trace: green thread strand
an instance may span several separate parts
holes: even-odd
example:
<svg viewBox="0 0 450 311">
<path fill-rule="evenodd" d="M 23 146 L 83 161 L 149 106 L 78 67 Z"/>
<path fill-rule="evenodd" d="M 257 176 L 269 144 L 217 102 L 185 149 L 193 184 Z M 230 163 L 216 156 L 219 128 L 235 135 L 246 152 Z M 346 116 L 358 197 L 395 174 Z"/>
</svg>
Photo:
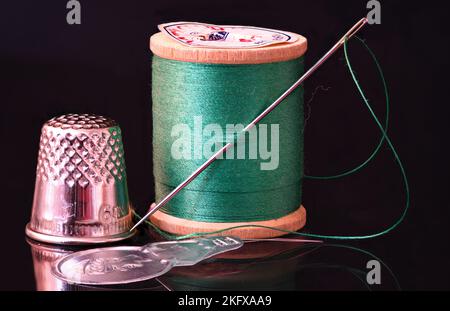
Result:
<svg viewBox="0 0 450 311">
<path fill-rule="evenodd" d="M 347 39 L 344 44 L 344 52 L 346 64 L 355 85 L 364 103 L 368 109 L 372 118 L 382 133 L 382 137 L 377 147 L 367 160 L 355 168 L 334 176 L 323 176 L 323 179 L 329 179 L 346 176 L 355 173 L 367 165 L 375 156 L 384 141 L 387 143 L 399 167 L 401 175 L 403 180 L 405 193 L 405 203 L 404 208 L 400 216 L 394 223 L 384 230 L 372 234 L 360 235 L 328 235 L 309 233 L 297 232 L 270 227 L 257 225 L 244 225 L 231 227 L 216 231 L 192 233 L 187 235 L 177 236 L 163 231 L 147 220 L 146 223 L 156 230 L 160 234 L 166 238 L 171 239 L 178 240 L 212 234 L 219 234 L 234 229 L 246 227 L 259 227 L 300 236 L 324 239 L 347 240 L 355 240 L 375 238 L 386 234 L 398 227 L 405 218 L 409 209 L 410 203 L 410 192 L 409 185 L 405 169 L 399 156 L 389 137 L 387 136 L 387 132 L 389 109 L 389 96 L 386 82 L 380 66 L 374 54 L 368 46 L 359 38 L 359 40 L 369 52 L 377 66 L 380 77 L 383 83 L 386 101 L 387 110 L 386 115 L 385 128 L 381 123 L 374 112 L 365 95 L 352 68 L 347 49 Z"/>
<path fill-rule="evenodd" d="M 267 104 L 273 101 L 303 73 L 303 58 L 282 62 L 263 64 L 227 65 L 181 62 L 154 56 L 152 65 L 153 131 L 153 155 L 156 201 L 160 200 L 203 163 L 208 157 L 196 154 L 200 139 L 206 140 L 202 132 L 198 133 L 195 129 L 195 118 L 200 116 L 201 128 L 209 124 L 218 124 L 223 130 L 222 136 L 217 139 L 222 147 L 228 140 L 236 141 L 240 133 L 227 133 L 226 126 L 240 124 L 244 127 L 257 115 L 265 109 Z M 267 220 L 282 217 L 298 209 L 301 203 L 301 189 L 303 169 L 303 89 L 299 88 L 261 123 L 267 125 L 268 141 L 271 142 L 271 128 L 274 124 L 279 126 L 279 156 L 278 167 L 273 170 L 261 170 L 262 163 L 269 162 L 258 155 L 256 159 L 250 159 L 250 134 L 246 134 L 245 154 L 243 159 L 229 159 L 216 161 L 170 201 L 161 211 L 180 218 L 206 222 L 234 222 Z M 176 139 L 181 141 L 194 159 L 175 159 L 171 152 Z M 184 123 L 190 131 L 190 136 L 182 136 L 179 132 L 175 137 L 171 135 L 173 128 Z M 261 134 L 259 127 L 257 135 Z"/>
<path fill-rule="evenodd" d="M 385 140 L 385 136 L 381 135 L 380 141 L 376 147 L 372 152 L 368 158 L 354 168 L 346 170 L 340 173 L 328 176 L 324 176 L 304 175 L 304 178 L 310 179 L 323 180 L 328 180 L 340 178 L 351 175 L 357 172 L 368 165 L 376 156 L 380 150 Z M 388 129 L 389 119 L 390 103 L 389 94 L 385 78 L 381 67 L 374 53 L 361 38 L 355 36 L 366 49 L 369 53 L 377 68 L 377 70 L 382 82 L 385 96 L 386 107 L 384 131 L 387 133 Z"/>
</svg>

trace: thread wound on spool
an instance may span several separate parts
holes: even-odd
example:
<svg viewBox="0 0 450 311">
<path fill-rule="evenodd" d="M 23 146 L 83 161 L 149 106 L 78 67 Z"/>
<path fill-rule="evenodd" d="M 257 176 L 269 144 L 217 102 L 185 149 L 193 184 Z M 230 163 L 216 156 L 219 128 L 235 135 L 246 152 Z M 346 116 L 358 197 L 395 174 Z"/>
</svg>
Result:
<svg viewBox="0 0 450 311">
<path fill-rule="evenodd" d="M 161 199 L 206 160 L 201 151 L 199 156 L 198 148 L 203 149 L 205 140 L 212 139 L 212 132 L 205 136 L 203 130 L 213 123 L 223 129 L 222 140 L 227 141 L 230 137 L 226 130 L 228 125 L 246 125 L 303 74 L 303 61 L 302 54 L 306 48 L 306 38 L 299 49 L 298 43 L 291 44 L 295 57 L 282 61 L 262 63 L 246 63 L 230 64 L 226 62 L 216 64 L 173 60 L 173 54 L 153 56 L 152 67 L 153 131 L 154 170 L 157 201 Z M 301 204 L 301 184 L 303 168 L 303 89 L 298 89 L 279 107 L 263 120 L 267 136 L 266 146 L 269 151 L 274 138 L 278 139 L 279 159 L 272 169 L 262 170 L 262 164 L 269 161 L 260 157 L 259 151 L 256 159 L 251 157 L 250 148 L 254 147 L 247 132 L 242 159 L 236 159 L 238 145 L 233 148 L 234 159 L 219 160 L 214 163 L 176 196 L 161 211 L 167 214 L 179 218 L 205 223 L 225 223 L 258 222 L 281 218 L 298 210 Z M 188 150 L 183 158 L 175 159 L 172 154 L 173 142 L 178 139 Z M 180 125 L 193 135 L 183 136 L 182 132 L 173 130 Z M 284 229 L 297 230 L 304 225 L 304 219 L 293 226 Z M 153 48 L 162 36 L 153 35 L 151 43 Z M 223 59 L 228 60 L 223 51 L 213 50 Z M 266 49 L 265 54 L 275 50 L 272 46 L 252 50 Z M 172 48 L 188 48 L 173 41 Z M 251 49 L 243 49 L 238 52 L 244 55 Z M 274 126 L 279 128 L 277 134 L 271 131 Z M 258 135 L 261 127 L 256 129 Z M 219 143 L 221 138 L 215 137 Z M 256 139 L 256 144 L 262 143 Z"/>
</svg>

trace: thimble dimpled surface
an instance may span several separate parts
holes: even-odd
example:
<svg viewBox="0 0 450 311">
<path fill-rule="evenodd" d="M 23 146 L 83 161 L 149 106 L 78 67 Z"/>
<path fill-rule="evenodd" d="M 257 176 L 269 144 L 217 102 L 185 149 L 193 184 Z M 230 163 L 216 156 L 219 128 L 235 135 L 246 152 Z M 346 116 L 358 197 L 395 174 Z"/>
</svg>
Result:
<svg viewBox="0 0 450 311">
<path fill-rule="evenodd" d="M 37 166 L 35 190 L 31 220 L 27 227 L 26 233 L 32 238 L 52 243 L 77 244 L 110 242 L 126 238 L 130 236 L 129 230 L 132 225 L 132 219 L 131 208 L 128 197 L 124 156 L 120 127 L 113 120 L 101 116 L 69 114 L 54 118 L 45 123 L 42 129 Z"/>
</svg>

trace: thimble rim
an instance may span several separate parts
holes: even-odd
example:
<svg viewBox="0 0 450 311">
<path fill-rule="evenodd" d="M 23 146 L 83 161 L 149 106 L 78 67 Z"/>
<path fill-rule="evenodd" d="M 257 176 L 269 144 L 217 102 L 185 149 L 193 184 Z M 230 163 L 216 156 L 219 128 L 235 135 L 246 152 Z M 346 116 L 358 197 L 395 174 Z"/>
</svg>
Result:
<svg viewBox="0 0 450 311">
<path fill-rule="evenodd" d="M 25 232 L 28 237 L 36 241 L 53 244 L 74 245 L 104 244 L 109 243 L 115 242 L 127 239 L 131 237 L 137 233 L 136 229 L 132 231 L 126 231 L 118 234 L 106 236 L 96 237 L 83 237 L 63 236 L 59 236 L 51 235 L 35 231 L 31 227 L 31 223 L 28 223 L 25 228 Z"/>
</svg>

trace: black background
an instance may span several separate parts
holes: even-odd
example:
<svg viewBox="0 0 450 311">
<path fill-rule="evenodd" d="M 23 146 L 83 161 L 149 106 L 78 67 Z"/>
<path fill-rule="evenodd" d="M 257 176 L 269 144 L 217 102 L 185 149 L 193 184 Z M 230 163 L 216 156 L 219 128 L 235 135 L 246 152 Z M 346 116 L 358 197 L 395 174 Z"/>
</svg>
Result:
<svg viewBox="0 0 450 311">
<path fill-rule="evenodd" d="M 88 1 L 81 1 L 81 25 L 67 25 L 65 1 L 14 1 L 1 4 L 0 34 L 1 176 L 1 267 L 8 266 L 12 261 L 17 268 L 2 270 L 1 289 L 33 289 L 33 281 L 30 251 L 24 239 L 24 227 L 30 217 L 40 128 L 47 119 L 65 113 L 94 113 L 108 116 L 118 121 L 123 131 L 130 197 L 139 213 L 144 213 L 154 198 L 152 170 L 151 127 L 151 55 L 148 44 L 150 35 L 156 32 L 158 23 L 183 20 L 222 24 L 251 25 L 297 32 L 308 38 L 307 67 L 320 57 L 351 25 L 367 14 L 366 1 L 225 1 Z M 369 249 L 389 263 L 405 289 L 449 289 L 448 206 L 448 161 L 443 154 L 447 149 L 448 117 L 447 74 L 448 66 L 448 40 L 445 2 L 418 2 L 382 1 L 382 25 L 367 26 L 360 34 L 377 55 L 385 74 L 391 95 L 391 124 L 388 131 L 405 165 L 411 188 L 411 209 L 405 222 L 388 236 L 362 242 L 356 245 Z M 305 83 L 306 110 L 311 112 L 305 132 L 305 174 L 335 174 L 362 162 L 376 145 L 380 134 L 359 97 L 344 64 L 341 50 Z M 389 149 L 383 147 L 380 155 L 364 170 L 353 176 L 333 181 L 304 181 L 304 204 L 308 211 L 307 231 L 326 234 L 361 234 L 379 231 L 394 222 L 401 212 L 405 201 L 400 172 Z M 383 118 L 385 109 L 381 83 L 369 56 L 355 40 L 350 45 L 350 55 L 359 78 L 377 114 Z"/>
</svg>

